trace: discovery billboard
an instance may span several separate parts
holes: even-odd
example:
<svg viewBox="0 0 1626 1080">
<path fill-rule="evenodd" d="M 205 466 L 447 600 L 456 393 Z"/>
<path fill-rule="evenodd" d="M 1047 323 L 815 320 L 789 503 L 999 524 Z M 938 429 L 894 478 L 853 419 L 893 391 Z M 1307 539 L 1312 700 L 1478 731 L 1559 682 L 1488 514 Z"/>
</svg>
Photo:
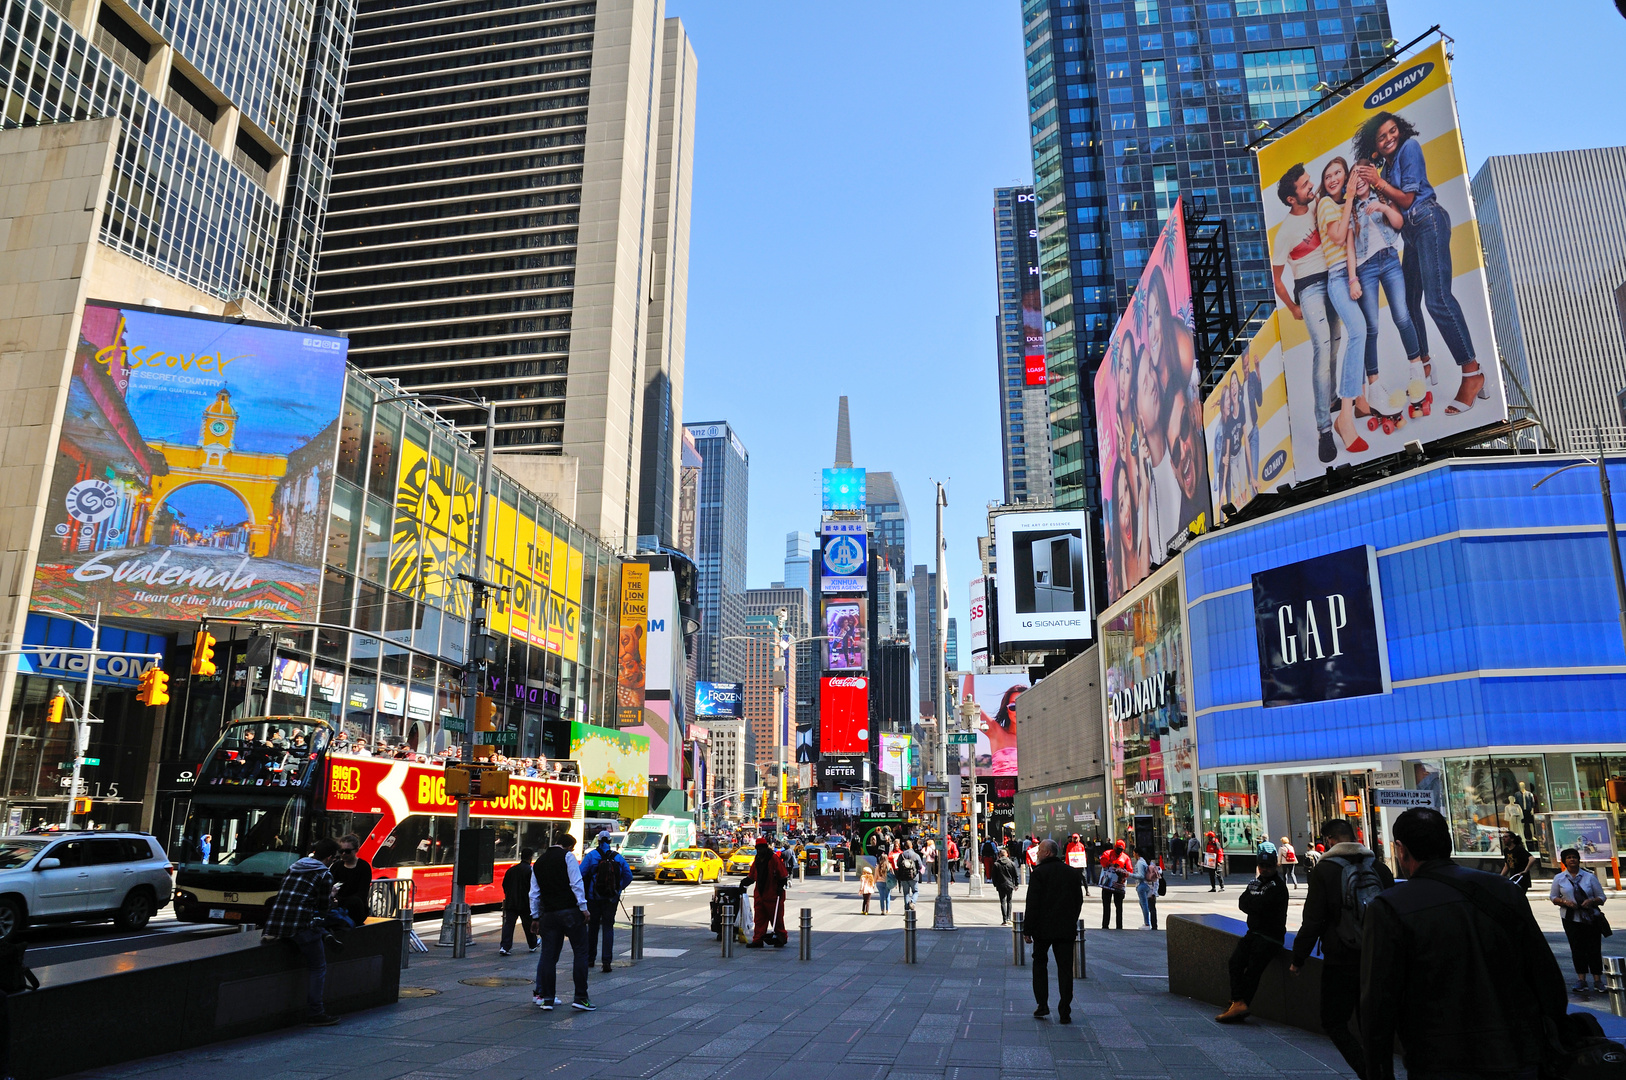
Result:
<svg viewBox="0 0 1626 1080">
<path fill-rule="evenodd" d="M 1033 511 L 1001 514 L 994 518 L 995 549 L 998 553 L 996 587 L 1000 644 L 1086 640 L 1091 638 L 1093 613 L 1090 583 L 1087 520 L 1083 511 Z"/>
<path fill-rule="evenodd" d="M 40 542 L 32 605 L 36 611 L 84 614 L 100 603 L 104 614 L 160 620 L 192 620 L 216 615 L 304 621 L 316 618 L 345 376 L 346 338 L 315 329 L 291 329 L 90 301 L 84 311 Z"/>
</svg>

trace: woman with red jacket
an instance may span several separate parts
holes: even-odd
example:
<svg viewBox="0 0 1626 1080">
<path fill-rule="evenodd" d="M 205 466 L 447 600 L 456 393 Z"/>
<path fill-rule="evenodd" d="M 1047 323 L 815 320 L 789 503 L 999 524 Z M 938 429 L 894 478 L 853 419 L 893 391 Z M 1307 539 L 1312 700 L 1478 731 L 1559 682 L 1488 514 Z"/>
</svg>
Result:
<svg viewBox="0 0 1626 1080">
<path fill-rule="evenodd" d="M 1211 882 L 1211 891 L 1225 891 L 1225 863 L 1226 857 L 1221 844 L 1216 834 L 1211 831 L 1206 835 L 1205 860 L 1210 864 L 1207 868 Z"/>
</svg>

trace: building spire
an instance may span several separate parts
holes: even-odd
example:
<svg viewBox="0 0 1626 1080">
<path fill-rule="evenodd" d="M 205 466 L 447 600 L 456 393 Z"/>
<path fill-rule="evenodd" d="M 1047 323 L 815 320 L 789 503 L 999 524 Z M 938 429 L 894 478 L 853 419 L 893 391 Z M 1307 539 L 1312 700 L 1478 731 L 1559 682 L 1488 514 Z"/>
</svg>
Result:
<svg viewBox="0 0 1626 1080">
<path fill-rule="evenodd" d="M 844 395 L 839 398 L 834 468 L 853 468 L 851 444 L 848 397 Z"/>
</svg>

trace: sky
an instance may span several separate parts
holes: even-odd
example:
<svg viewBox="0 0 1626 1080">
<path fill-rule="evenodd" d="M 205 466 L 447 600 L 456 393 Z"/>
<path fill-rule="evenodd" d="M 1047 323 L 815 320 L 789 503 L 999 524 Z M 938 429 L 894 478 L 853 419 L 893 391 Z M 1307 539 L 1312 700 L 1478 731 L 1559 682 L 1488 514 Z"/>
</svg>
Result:
<svg viewBox="0 0 1626 1080">
<path fill-rule="evenodd" d="M 966 585 L 978 572 L 975 538 L 986 533 L 986 505 L 1003 497 L 999 452 L 993 188 L 1031 181 L 1019 0 L 783 5 L 714 0 L 667 0 L 667 14 L 683 17 L 699 61 L 683 417 L 686 422 L 730 421 L 750 454 L 749 586 L 782 579 L 785 532 L 818 529 L 820 470 L 833 461 L 837 398 L 849 395 L 855 465 L 895 474 L 911 514 L 911 561 L 932 562 L 933 481 L 946 483 L 950 608 L 967 640 Z M 1436 23 L 1456 40 L 1454 71 L 1468 161 L 1475 171 L 1488 156 L 1626 144 L 1619 57 L 1626 54 L 1626 23 L 1606 0 L 1389 0 L 1393 36 L 1404 44 Z"/>
</svg>

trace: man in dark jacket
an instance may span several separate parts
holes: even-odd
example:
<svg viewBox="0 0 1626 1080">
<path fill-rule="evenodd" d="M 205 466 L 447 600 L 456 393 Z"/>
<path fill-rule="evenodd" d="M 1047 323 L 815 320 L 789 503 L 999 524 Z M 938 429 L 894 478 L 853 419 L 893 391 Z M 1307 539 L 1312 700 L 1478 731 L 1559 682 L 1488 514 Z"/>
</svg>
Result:
<svg viewBox="0 0 1626 1080">
<path fill-rule="evenodd" d="M 1259 853 L 1257 876 L 1248 885 L 1239 899 L 1239 907 L 1247 916 L 1247 932 L 1237 945 L 1229 961 L 1231 1003 L 1227 1010 L 1215 1018 L 1219 1023 L 1232 1023 L 1244 1021 L 1249 1013 L 1249 1004 L 1267 967 L 1283 951 L 1289 892 L 1279 876 L 1275 851 Z"/>
<path fill-rule="evenodd" d="M 1002 926 L 1009 923 L 1012 910 L 1012 896 L 1018 883 L 1019 872 L 1016 864 L 1004 849 L 995 849 L 999 852 L 992 862 L 989 878 L 999 897 L 1002 915 Z"/>
<path fill-rule="evenodd" d="M 1073 950 L 1083 898 L 1082 871 L 1068 865 L 1061 857 L 1054 841 L 1047 838 L 1038 845 L 1038 861 L 1030 873 L 1023 930 L 1025 940 L 1033 944 L 1033 986 L 1036 1003 L 1035 1017 L 1048 1017 L 1048 958 L 1053 953 L 1057 968 L 1059 1022 L 1070 1025 L 1073 990 Z"/>
<path fill-rule="evenodd" d="M 529 901 L 534 923 L 533 929 L 541 939 L 542 947 L 533 994 L 533 1003 L 544 1011 L 551 1011 L 559 1002 L 556 997 L 557 965 L 565 940 L 570 942 L 573 956 L 574 1010 L 593 1012 L 596 1008 L 588 996 L 588 973 L 591 961 L 587 943 L 586 921 L 588 910 L 578 862 L 574 853 L 576 839 L 565 832 L 535 861 L 529 893 Z"/>
<path fill-rule="evenodd" d="M 782 947 L 788 939 L 784 915 L 785 889 L 789 879 L 789 873 L 782 859 L 772 848 L 766 838 L 758 838 L 753 863 L 742 883 L 742 887 L 755 886 L 753 897 L 753 938 L 746 948 L 764 948 L 764 934 L 769 935 L 774 947 Z M 771 932 L 770 924 L 776 924 Z"/>
<path fill-rule="evenodd" d="M 1388 889 L 1394 887 L 1393 875 L 1372 851 L 1356 842 L 1353 828 L 1345 818 L 1333 818 L 1322 824 L 1321 837 L 1328 850 L 1309 875 L 1301 926 L 1295 937 L 1290 973 L 1296 973 L 1306 964 L 1318 940 L 1321 944 L 1323 957 L 1320 991 L 1320 1022 L 1327 1035 L 1359 1077 L 1366 1077 L 1365 1060 L 1359 1041 L 1349 1026 L 1359 1004 L 1361 949 L 1346 938 L 1359 928 L 1363 916 L 1359 905 L 1370 902 L 1371 888 Z M 1345 875 L 1350 881 L 1350 916 L 1346 918 Z"/>
<path fill-rule="evenodd" d="M 1446 820 L 1433 809 L 1411 808 L 1395 819 L 1390 839 L 1396 863 L 1405 881 L 1371 901 L 1364 916 L 1360 1010 L 1368 1080 L 1392 1080 L 1396 1039 L 1403 1045 L 1408 1078 L 1472 1076 L 1486 1080 L 1534 1080 L 1548 1052 L 1542 1021 L 1561 1021 L 1568 1007 L 1563 975 L 1519 887 L 1502 877 L 1457 866 L 1450 861 L 1451 839 Z"/>
<path fill-rule="evenodd" d="M 623 856 L 612 848 L 607 832 L 600 832 L 594 850 L 582 861 L 581 872 L 589 906 L 588 953 L 590 959 L 596 950 L 602 933 L 602 971 L 609 974 L 612 970 L 613 926 L 621 895 L 634 878 L 629 866 Z"/>
<path fill-rule="evenodd" d="M 506 956 L 510 954 L 514 937 L 514 928 L 516 921 L 523 929 L 529 951 L 535 952 L 538 946 L 538 940 L 529 916 L 529 894 L 534 853 L 531 849 L 521 849 L 517 863 L 506 871 L 502 879 L 503 901 L 503 918 L 500 941 L 499 955 Z"/>
</svg>

